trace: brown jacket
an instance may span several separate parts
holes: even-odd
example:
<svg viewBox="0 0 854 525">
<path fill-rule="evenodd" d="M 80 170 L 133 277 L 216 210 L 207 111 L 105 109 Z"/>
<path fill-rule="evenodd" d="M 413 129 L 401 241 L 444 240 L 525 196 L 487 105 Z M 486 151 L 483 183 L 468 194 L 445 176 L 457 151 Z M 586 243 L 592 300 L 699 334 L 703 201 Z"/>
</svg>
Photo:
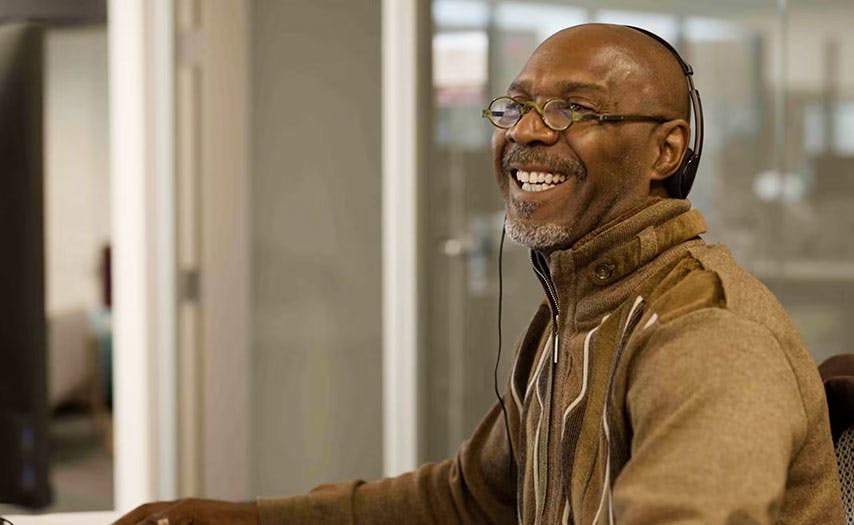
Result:
<svg viewBox="0 0 854 525">
<path fill-rule="evenodd" d="M 500 409 L 496 403 L 455 458 L 391 479 L 320 486 L 308 494 L 284 499 L 258 499 L 261 523 L 609 523 L 842 523 L 841 499 L 823 389 L 815 365 L 781 306 L 767 289 L 738 266 L 724 247 L 707 245 L 697 236 L 706 229 L 701 216 L 687 202 L 666 198 L 592 233 L 567 250 L 546 257 L 534 252 L 531 260 L 547 295 L 519 344 L 506 395 L 513 461 Z"/>
</svg>

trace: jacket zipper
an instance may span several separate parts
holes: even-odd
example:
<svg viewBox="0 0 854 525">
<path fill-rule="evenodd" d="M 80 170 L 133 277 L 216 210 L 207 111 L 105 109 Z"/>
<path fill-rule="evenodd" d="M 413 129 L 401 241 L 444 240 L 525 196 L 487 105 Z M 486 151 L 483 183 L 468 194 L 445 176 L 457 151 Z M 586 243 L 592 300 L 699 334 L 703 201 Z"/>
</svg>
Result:
<svg viewBox="0 0 854 525">
<path fill-rule="evenodd" d="M 531 250 L 531 260 L 534 271 L 540 281 L 546 292 L 547 298 L 550 304 L 553 318 L 553 362 L 555 365 L 558 361 L 558 351 L 559 347 L 558 340 L 558 324 L 560 312 L 559 304 L 556 291 L 548 267 L 545 262 L 543 256 L 538 252 Z"/>
<path fill-rule="evenodd" d="M 546 295 L 551 307 L 553 326 L 552 340 L 553 344 L 553 362 L 548 383 L 548 407 L 546 411 L 545 423 L 547 431 L 547 436 L 545 442 L 546 458 L 550 449 L 550 439 L 551 419 L 554 400 L 554 376 L 558 359 L 559 342 L 558 333 L 558 325 L 560 313 L 558 298 L 548 265 L 541 253 L 531 250 L 531 260 L 535 273 L 546 291 Z M 549 476 L 547 459 L 545 463 L 545 480 L 542 512 L 546 511 L 548 504 Z M 535 519 L 535 524 L 540 523 L 541 514 L 536 514 Z M 539 462 L 539 457 L 534 459 Z"/>
</svg>

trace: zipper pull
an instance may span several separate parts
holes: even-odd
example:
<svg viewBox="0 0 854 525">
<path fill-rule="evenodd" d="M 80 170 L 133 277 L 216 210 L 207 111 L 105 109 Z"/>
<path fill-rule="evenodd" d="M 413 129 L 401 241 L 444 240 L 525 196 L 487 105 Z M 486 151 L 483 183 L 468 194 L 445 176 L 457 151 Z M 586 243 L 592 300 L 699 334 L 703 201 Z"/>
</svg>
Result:
<svg viewBox="0 0 854 525">
<path fill-rule="evenodd" d="M 558 340 L 558 321 L 559 317 L 555 316 L 554 320 L 553 341 L 553 360 L 554 364 L 558 364 L 558 347 L 559 349 Z"/>
</svg>

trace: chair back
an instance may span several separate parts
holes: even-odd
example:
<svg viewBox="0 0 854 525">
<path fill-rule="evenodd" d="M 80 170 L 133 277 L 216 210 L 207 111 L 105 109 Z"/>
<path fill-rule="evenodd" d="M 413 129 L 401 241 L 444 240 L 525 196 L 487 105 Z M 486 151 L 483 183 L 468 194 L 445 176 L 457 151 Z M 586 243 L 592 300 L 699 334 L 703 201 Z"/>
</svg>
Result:
<svg viewBox="0 0 854 525">
<path fill-rule="evenodd" d="M 854 354 L 841 354 L 827 359 L 818 367 L 823 381 L 827 398 L 830 420 L 830 425 L 835 447 L 841 487 L 841 494 L 847 525 L 854 525 Z"/>
<path fill-rule="evenodd" d="M 842 433 L 836 445 L 836 454 L 839 471 L 843 504 L 846 516 L 846 525 L 854 525 L 854 426 L 851 426 Z"/>
</svg>

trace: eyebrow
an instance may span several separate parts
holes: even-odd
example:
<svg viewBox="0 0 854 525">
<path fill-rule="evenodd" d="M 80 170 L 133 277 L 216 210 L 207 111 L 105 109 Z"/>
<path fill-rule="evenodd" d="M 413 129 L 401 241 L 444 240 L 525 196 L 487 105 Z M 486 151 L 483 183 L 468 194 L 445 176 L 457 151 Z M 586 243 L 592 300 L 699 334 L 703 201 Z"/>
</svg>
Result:
<svg viewBox="0 0 854 525">
<path fill-rule="evenodd" d="M 593 92 L 601 95 L 607 91 L 604 85 L 595 83 L 576 81 L 558 81 L 555 86 L 559 93 L 564 94 L 583 92 Z M 530 93 L 531 83 L 528 81 L 514 81 L 509 86 L 507 92 L 517 92 Z"/>
</svg>

